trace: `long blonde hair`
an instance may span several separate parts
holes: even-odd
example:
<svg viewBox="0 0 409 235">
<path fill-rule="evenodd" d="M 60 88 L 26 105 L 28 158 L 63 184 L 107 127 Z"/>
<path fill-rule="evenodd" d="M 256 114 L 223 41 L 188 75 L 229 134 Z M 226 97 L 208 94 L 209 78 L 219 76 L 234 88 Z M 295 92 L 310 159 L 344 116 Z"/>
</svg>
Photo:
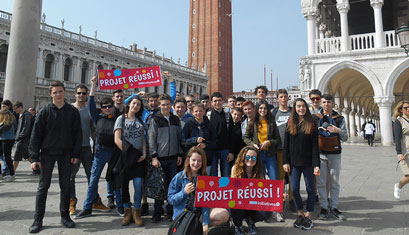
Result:
<svg viewBox="0 0 409 235">
<path fill-rule="evenodd" d="M 395 117 L 393 118 L 396 118 L 403 115 L 402 110 L 402 108 L 405 103 L 409 104 L 409 101 L 407 100 L 403 100 L 399 102 L 398 103 L 395 107 L 393 116 Z"/>
<path fill-rule="evenodd" d="M 257 154 L 257 159 L 256 163 L 253 168 L 252 173 L 252 178 L 259 179 L 264 179 L 264 175 L 263 175 L 261 159 L 257 149 L 252 146 L 246 146 L 240 151 L 233 167 L 235 169 L 231 177 L 234 178 L 247 178 L 247 176 L 245 170 L 245 155 L 246 157 L 248 151 L 252 150 L 256 152 Z"/>
<path fill-rule="evenodd" d="M 14 124 L 16 121 L 14 115 L 8 110 L 5 109 L 0 111 L 0 124 L 3 124 L 7 126 Z"/>
</svg>

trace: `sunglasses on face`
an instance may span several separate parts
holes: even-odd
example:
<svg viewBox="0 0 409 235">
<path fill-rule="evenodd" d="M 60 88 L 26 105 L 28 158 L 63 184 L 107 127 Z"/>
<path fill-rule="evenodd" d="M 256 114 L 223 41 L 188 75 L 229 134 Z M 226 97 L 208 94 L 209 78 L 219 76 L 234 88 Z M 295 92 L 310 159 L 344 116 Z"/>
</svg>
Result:
<svg viewBox="0 0 409 235">
<path fill-rule="evenodd" d="M 409 109 L 409 106 L 405 107 L 402 107 L 402 109 L 407 110 Z"/>
<path fill-rule="evenodd" d="M 319 97 L 315 97 L 310 99 L 313 101 L 320 101 L 321 98 Z"/>
<path fill-rule="evenodd" d="M 192 100 L 189 100 L 185 102 L 190 103 L 195 102 Z"/>
<path fill-rule="evenodd" d="M 101 106 L 101 109 L 109 109 L 113 107 L 112 105 L 105 105 Z"/>
<path fill-rule="evenodd" d="M 75 94 L 79 95 L 83 94 L 81 95 L 87 95 L 87 92 L 78 92 Z"/>
<path fill-rule="evenodd" d="M 245 160 L 249 160 L 256 161 L 257 159 L 257 157 L 256 156 L 252 156 L 246 155 L 245 158 Z"/>
</svg>

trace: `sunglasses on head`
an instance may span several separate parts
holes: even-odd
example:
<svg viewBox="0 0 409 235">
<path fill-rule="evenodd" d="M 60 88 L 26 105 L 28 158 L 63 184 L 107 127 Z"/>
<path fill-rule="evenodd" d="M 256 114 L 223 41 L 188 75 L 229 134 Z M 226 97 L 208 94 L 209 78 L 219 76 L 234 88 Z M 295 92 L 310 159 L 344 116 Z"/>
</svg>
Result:
<svg viewBox="0 0 409 235">
<path fill-rule="evenodd" d="M 313 101 L 318 101 L 322 98 L 318 97 L 315 97 L 310 99 Z"/>
<path fill-rule="evenodd" d="M 246 155 L 245 158 L 245 160 L 250 160 L 251 158 L 252 161 L 256 161 L 257 159 L 257 157 L 256 156 L 252 156 Z"/>
<path fill-rule="evenodd" d="M 79 95 L 83 94 L 81 95 L 87 95 L 87 92 L 78 92 L 75 94 Z"/>
<path fill-rule="evenodd" d="M 102 104 L 101 109 L 109 109 L 113 107 L 112 105 L 103 105 Z"/>
</svg>

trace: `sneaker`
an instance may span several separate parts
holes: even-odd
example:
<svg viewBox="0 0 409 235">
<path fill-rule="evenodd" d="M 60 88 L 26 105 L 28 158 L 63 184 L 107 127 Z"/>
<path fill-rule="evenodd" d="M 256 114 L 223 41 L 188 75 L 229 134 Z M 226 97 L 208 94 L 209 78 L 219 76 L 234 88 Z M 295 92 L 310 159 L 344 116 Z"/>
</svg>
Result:
<svg viewBox="0 0 409 235">
<path fill-rule="evenodd" d="M 345 216 L 336 208 L 332 208 L 331 210 L 331 214 L 337 218 L 339 220 L 345 220 Z"/>
<path fill-rule="evenodd" d="M 8 175 L 7 175 L 5 179 L 6 182 L 10 182 L 15 180 L 15 175 L 12 176 Z"/>
<path fill-rule="evenodd" d="M 72 218 L 67 217 L 69 218 L 61 218 L 61 223 L 64 227 L 69 228 L 73 228 L 75 227 L 75 223 L 70 219 Z"/>
<path fill-rule="evenodd" d="M 256 227 L 254 223 L 250 224 L 248 227 L 247 234 L 250 235 L 256 235 L 257 233 Z"/>
<path fill-rule="evenodd" d="M 239 226 L 235 226 L 235 233 L 233 234 L 238 235 L 245 235 L 244 231 L 243 226 L 237 227 Z"/>
<path fill-rule="evenodd" d="M 152 223 L 156 223 L 160 221 L 161 220 L 161 216 L 159 215 L 155 215 L 155 213 L 152 217 Z"/>
<path fill-rule="evenodd" d="M 399 187 L 399 185 L 397 182 L 394 186 L 394 195 L 395 199 L 400 200 L 400 196 L 401 190 Z"/>
<path fill-rule="evenodd" d="M 327 209 L 322 208 L 319 214 L 318 218 L 321 220 L 327 220 L 328 218 L 329 213 Z"/>
<path fill-rule="evenodd" d="M 80 211 L 76 216 L 75 214 L 74 219 L 79 219 L 92 216 L 92 210 L 84 210 Z"/>
<path fill-rule="evenodd" d="M 285 220 L 282 213 L 276 213 L 276 218 L 277 222 L 285 222 Z"/>
<path fill-rule="evenodd" d="M 295 228 L 301 228 L 304 221 L 304 217 L 300 215 L 299 215 L 293 225 Z"/>
<path fill-rule="evenodd" d="M 39 233 L 41 231 L 42 227 L 42 221 L 38 220 L 35 220 L 32 225 L 31 225 L 29 229 L 29 233 Z"/>
<path fill-rule="evenodd" d="M 110 209 L 110 208 L 105 206 L 102 202 L 101 198 L 98 198 L 97 202 L 94 202 L 92 206 L 92 209 L 105 211 L 109 211 Z"/>
<path fill-rule="evenodd" d="M 117 212 L 120 217 L 124 217 L 124 208 L 123 207 L 119 207 L 118 209 L 117 207 Z"/>
<path fill-rule="evenodd" d="M 116 206 L 115 205 L 114 198 L 115 197 L 111 196 L 109 197 L 108 198 L 107 208 L 108 206 L 110 209 L 114 209 Z"/>
<path fill-rule="evenodd" d="M 305 217 L 301 226 L 302 229 L 305 230 L 309 230 L 313 227 L 313 223 L 311 219 L 307 217 Z"/>
</svg>

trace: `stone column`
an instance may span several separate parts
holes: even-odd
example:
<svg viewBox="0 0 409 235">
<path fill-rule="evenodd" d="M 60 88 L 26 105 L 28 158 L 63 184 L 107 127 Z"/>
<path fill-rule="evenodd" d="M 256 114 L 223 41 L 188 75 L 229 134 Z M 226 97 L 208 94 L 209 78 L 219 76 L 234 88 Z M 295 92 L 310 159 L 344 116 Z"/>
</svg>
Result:
<svg viewBox="0 0 409 235">
<path fill-rule="evenodd" d="M 64 68 L 65 60 L 64 56 L 57 52 L 54 53 L 55 58 L 55 62 L 53 72 L 54 73 L 52 77 L 51 75 L 51 79 L 56 80 L 64 81 Z"/>
<path fill-rule="evenodd" d="M 350 137 L 354 135 L 351 135 L 350 121 L 350 117 L 349 115 L 351 111 L 352 110 L 348 107 L 349 108 L 345 108 L 343 111 L 343 115 L 345 119 L 346 128 L 349 136 Z"/>
<path fill-rule="evenodd" d="M 349 9 L 349 3 L 347 2 L 345 3 L 338 3 L 337 5 L 337 9 L 340 15 L 341 33 L 341 51 L 344 52 L 349 51 L 349 35 L 348 16 L 347 16 Z"/>
<path fill-rule="evenodd" d="M 350 121 L 351 130 L 350 128 L 351 132 L 351 136 L 355 136 L 356 130 L 357 130 L 356 123 L 356 110 L 352 110 L 350 114 L 350 119 L 351 123 Z"/>
<path fill-rule="evenodd" d="M 381 48 L 385 47 L 385 38 L 383 26 L 382 11 L 382 7 L 384 3 L 384 0 L 371 0 L 371 2 L 370 3 L 374 11 L 375 31 L 375 48 Z"/>
<path fill-rule="evenodd" d="M 5 84 L 4 91 L 4 99 L 8 99 L 13 102 L 18 100 L 24 103 L 24 107 L 32 107 L 34 104 L 34 92 L 38 53 L 40 32 L 40 24 L 42 4 L 42 0 L 32 0 L 28 1 L 24 0 L 14 0 L 13 11 L 13 16 L 11 24 L 7 63 Z"/>
<path fill-rule="evenodd" d="M 71 76 L 70 81 L 72 82 L 76 82 L 80 81 L 81 73 L 80 64 L 79 66 L 80 61 L 77 57 L 73 57 L 72 60 L 73 63 Z"/>
<path fill-rule="evenodd" d="M 307 21 L 307 25 L 308 43 L 308 55 L 312 55 L 315 54 L 315 41 L 316 31 L 315 33 L 316 27 L 316 22 L 317 8 L 313 7 L 314 8 L 310 8 L 302 9 L 302 12 Z"/>
<path fill-rule="evenodd" d="M 40 48 L 39 51 L 39 52 L 37 60 L 37 65 L 36 76 L 39 77 L 44 77 L 44 50 Z"/>
<path fill-rule="evenodd" d="M 361 119 L 362 121 L 361 114 L 362 116 L 361 110 L 358 110 L 357 116 L 356 117 L 358 120 L 358 130 L 361 131 L 363 130 L 361 128 L 362 124 Z"/>
<path fill-rule="evenodd" d="M 376 126 L 380 127 L 380 131 L 382 143 L 385 146 L 392 146 L 393 144 L 393 137 L 391 125 L 392 121 L 392 118 L 391 107 L 394 101 L 394 97 L 374 97 L 375 103 L 377 103 L 379 107 L 379 113 L 380 123 Z"/>
</svg>

